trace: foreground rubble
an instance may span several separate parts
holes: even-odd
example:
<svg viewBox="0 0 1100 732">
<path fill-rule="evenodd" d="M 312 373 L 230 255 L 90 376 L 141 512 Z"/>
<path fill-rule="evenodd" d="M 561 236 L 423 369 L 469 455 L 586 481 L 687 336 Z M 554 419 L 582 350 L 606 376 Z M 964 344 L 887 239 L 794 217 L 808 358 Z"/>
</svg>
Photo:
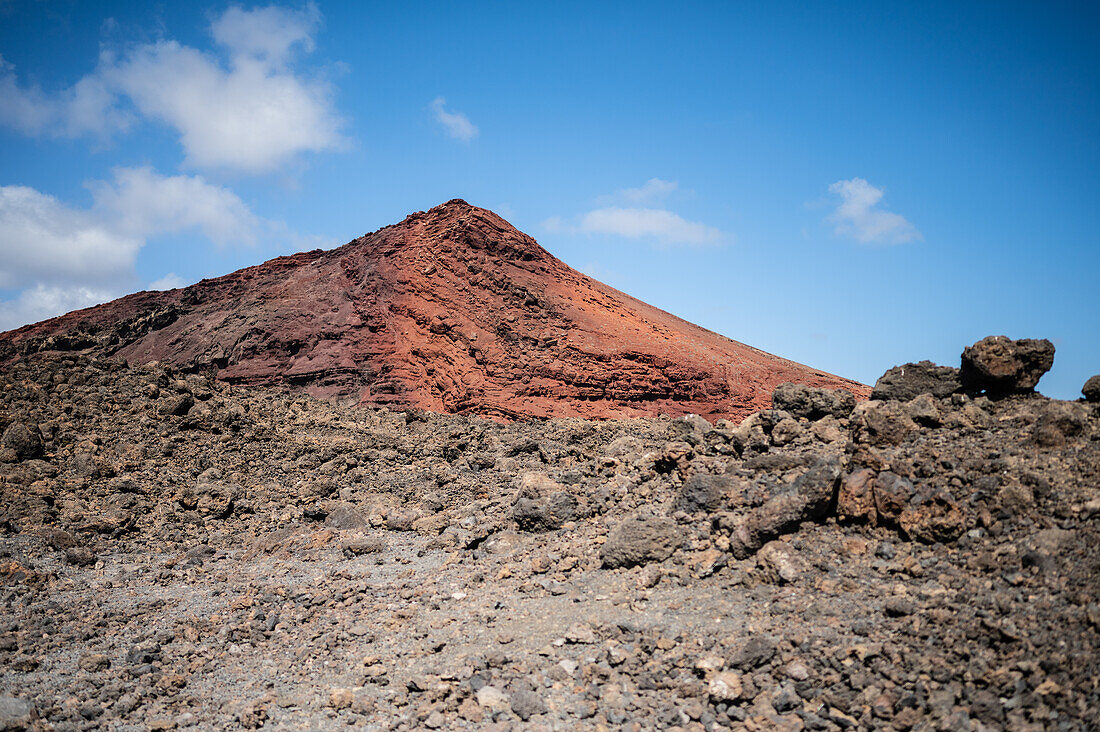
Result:
<svg viewBox="0 0 1100 732">
<path fill-rule="evenodd" d="M 1028 391 L 1045 363 L 1045 346 L 974 345 L 969 372 L 917 363 L 891 370 L 863 404 L 837 392 L 789 386 L 777 390 L 773 407 L 736 424 L 693 417 L 595 422 L 573 419 L 504 424 L 463 417 L 347 407 L 267 390 L 230 387 L 200 375 L 41 353 L 7 367 L 0 382 L 0 729 L 332 728 L 353 725 L 368 729 L 1089 729 L 1100 725 L 1100 411 L 1094 403 L 1054 401 Z M 1001 367 L 1021 353 L 1014 374 Z"/>
</svg>

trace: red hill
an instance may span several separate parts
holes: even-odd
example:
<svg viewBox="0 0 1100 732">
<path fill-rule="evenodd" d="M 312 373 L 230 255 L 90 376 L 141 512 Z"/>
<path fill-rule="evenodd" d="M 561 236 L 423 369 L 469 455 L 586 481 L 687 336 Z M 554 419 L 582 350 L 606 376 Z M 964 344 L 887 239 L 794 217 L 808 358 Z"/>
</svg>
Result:
<svg viewBox="0 0 1100 732">
<path fill-rule="evenodd" d="M 187 369 L 215 368 L 218 378 L 234 384 L 282 385 L 324 397 L 351 397 L 363 404 L 509 418 L 578 416 L 596 418 L 691 414 L 737 418 L 769 405 L 772 388 L 785 381 L 850 390 L 860 398 L 869 395 L 868 387 L 757 350 L 672 316 L 571 269 L 494 213 L 454 200 L 331 250 L 300 253 L 169 292 L 143 292 L 0 335 L 3 360 L 38 351 L 82 351 L 122 357 L 133 363 L 160 361 Z"/>
</svg>

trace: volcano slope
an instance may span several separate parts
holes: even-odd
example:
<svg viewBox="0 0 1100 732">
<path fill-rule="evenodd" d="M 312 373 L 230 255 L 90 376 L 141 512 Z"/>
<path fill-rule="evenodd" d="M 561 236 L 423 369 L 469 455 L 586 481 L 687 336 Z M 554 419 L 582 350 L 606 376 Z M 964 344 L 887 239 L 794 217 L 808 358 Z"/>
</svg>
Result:
<svg viewBox="0 0 1100 732">
<path fill-rule="evenodd" d="M 685 322 L 569 268 L 494 213 L 456 199 L 330 251 L 315 251 L 278 259 L 179 290 L 140 293 L 0 336 L 0 359 L 41 351 L 76 351 L 141 363 L 156 361 L 187 370 L 212 370 L 229 385 L 282 385 L 314 396 L 347 398 L 363 404 L 505 418 L 580 416 L 590 418 L 699 414 L 709 418 L 739 418 L 767 406 L 773 388 L 784 381 L 847 389 L 860 398 L 869 394 L 863 385 L 784 360 Z"/>
<path fill-rule="evenodd" d="M 264 387 L 239 387 L 202 375 L 81 355 L 34 354 L 3 369 L 0 393 L 0 729 L 680 729 L 1084 730 L 1100 725 L 1100 404 L 1051 400 L 1029 391 L 1054 356 L 1049 343 L 988 339 L 966 350 L 962 371 L 925 362 L 891 369 L 861 405 L 844 393 L 790 385 L 776 389 L 773 406 L 738 423 L 695 417 L 592 421 L 574 418 L 504 423 L 466 416 L 356 407 Z"/>
</svg>

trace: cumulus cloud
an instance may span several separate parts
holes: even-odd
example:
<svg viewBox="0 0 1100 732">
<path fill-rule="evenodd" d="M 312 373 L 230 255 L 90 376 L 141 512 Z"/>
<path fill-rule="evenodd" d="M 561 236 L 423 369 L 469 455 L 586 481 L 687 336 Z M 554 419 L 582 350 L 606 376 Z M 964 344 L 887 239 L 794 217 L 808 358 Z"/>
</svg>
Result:
<svg viewBox="0 0 1100 732">
<path fill-rule="evenodd" d="M 479 130 L 469 119 L 465 114 L 458 112 L 451 112 L 446 109 L 446 100 L 442 97 L 437 97 L 430 105 L 435 119 L 449 136 L 463 142 L 469 142 L 478 135 Z"/>
<path fill-rule="evenodd" d="M 123 231 L 91 210 L 74 209 L 48 195 L 25 186 L 1 186 L 0 191 L 0 288 L 13 288 L 29 282 L 46 281 L 53 283 L 103 283 L 118 279 L 120 273 L 128 272 L 144 242 L 141 237 Z"/>
<path fill-rule="evenodd" d="M 861 178 L 841 180 L 829 185 L 829 192 L 840 199 L 838 206 L 827 220 L 833 224 L 836 235 L 850 237 L 862 243 L 874 243 L 897 244 L 921 239 L 922 235 L 915 226 L 902 216 L 882 209 L 879 205 L 884 195 L 884 190 L 873 186 Z"/>
<path fill-rule="evenodd" d="M 153 237 L 193 231 L 219 244 L 255 244 L 262 235 L 290 237 L 284 224 L 258 218 L 233 191 L 208 183 L 199 176 L 163 176 L 148 168 L 118 168 L 112 180 L 91 182 L 92 205 L 86 208 L 73 207 L 49 195 L 26 186 L 0 186 L 0 289 L 20 290 L 13 300 L 0 303 L 0 327 L 14 327 L 116 297 L 133 284 L 135 260 L 143 246 Z M 160 287 L 175 286 L 175 281 L 167 278 L 154 284 Z"/>
<path fill-rule="evenodd" d="M 103 136 L 129 128 L 135 115 L 163 123 L 178 132 L 188 166 L 262 173 L 272 171 L 300 153 L 337 149 L 346 144 L 342 134 L 343 121 L 335 111 L 330 86 L 293 69 L 297 56 L 312 51 L 321 16 L 314 5 L 299 11 L 270 7 L 247 10 L 233 6 L 212 21 L 211 32 L 224 57 L 167 40 L 140 45 L 122 52 L 103 51 L 97 69 L 69 89 L 50 95 L 37 88 L 20 86 L 10 65 L 0 69 L 0 121 L 26 134 L 75 136 L 92 133 Z"/>
<path fill-rule="evenodd" d="M 99 181 L 89 184 L 95 203 L 95 208 L 101 219 L 111 222 L 114 229 L 127 235 L 144 238 L 159 234 L 176 233 L 194 228 L 213 242 L 220 244 L 255 244 L 262 224 L 241 199 L 229 189 L 208 183 L 200 176 L 162 176 L 148 167 L 115 169 L 113 181 Z"/>
<path fill-rule="evenodd" d="M 75 310 L 107 302 L 122 294 L 119 290 L 82 287 L 69 287 L 49 286 L 39 283 L 33 287 L 22 291 L 16 299 L 8 301 L 0 301 L 0 332 L 9 330 Z"/>
<path fill-rule="evenodd" d="M 651 238 L 663 244 L 685 244 L 698 245 L 715 243 L 723 239 L 719 229 L 697 222 L 689 221 L 668 210 L 648 208 L 626 208 L 610 207 L 590 211 L 581 217 L 579 227 L 581 232 L 612 235 L 633 239 Z"/>
<path fill-rule="evenodd" d="M 599 207 L 582 214 L 570 222 L 557 215 L 542 221 L 542 229 L 552 233 L 568 232 L 614 236 L 628 239 L 649 240 L 661 245 L 703 245 L 720 243 L 728 238 L 723 232 L 712 226 L 685 218 L 660 204 L 679 189 L 678 183 L 654 177 L 639 187 L 622 189 L 609 196 L 600 196 L 596 200 Z"/>
</svg>

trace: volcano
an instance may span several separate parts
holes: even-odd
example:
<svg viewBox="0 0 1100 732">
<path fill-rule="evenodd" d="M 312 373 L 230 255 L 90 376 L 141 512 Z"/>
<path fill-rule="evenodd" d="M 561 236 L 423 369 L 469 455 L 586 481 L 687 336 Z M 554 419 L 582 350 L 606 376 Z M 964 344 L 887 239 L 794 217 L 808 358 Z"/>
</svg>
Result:
<svg viewBox="0 0 1100 732">
<path fill-rule="evenodd" d="M 863 399 L 868 387 L 764 352 L 686 322 L 570 268 L 496 214 L 456 199 L 330 250 L 298 253 L 169 292 L 142 292 L 0 335 L 0 360 L 8 361 L 46 350 L 118 357 L 137 364 L 158 361 L 186 371 L 210 371 L 229 384 L 282 386 L 324 398 L 352 399 L 362 405 L 466 414 L 508 420 L 551 417 L 613 418 L 693 414 L 737 419 L 770 405 L 771 390 L 783 381 L 847 390 Z"/>
</svg>

